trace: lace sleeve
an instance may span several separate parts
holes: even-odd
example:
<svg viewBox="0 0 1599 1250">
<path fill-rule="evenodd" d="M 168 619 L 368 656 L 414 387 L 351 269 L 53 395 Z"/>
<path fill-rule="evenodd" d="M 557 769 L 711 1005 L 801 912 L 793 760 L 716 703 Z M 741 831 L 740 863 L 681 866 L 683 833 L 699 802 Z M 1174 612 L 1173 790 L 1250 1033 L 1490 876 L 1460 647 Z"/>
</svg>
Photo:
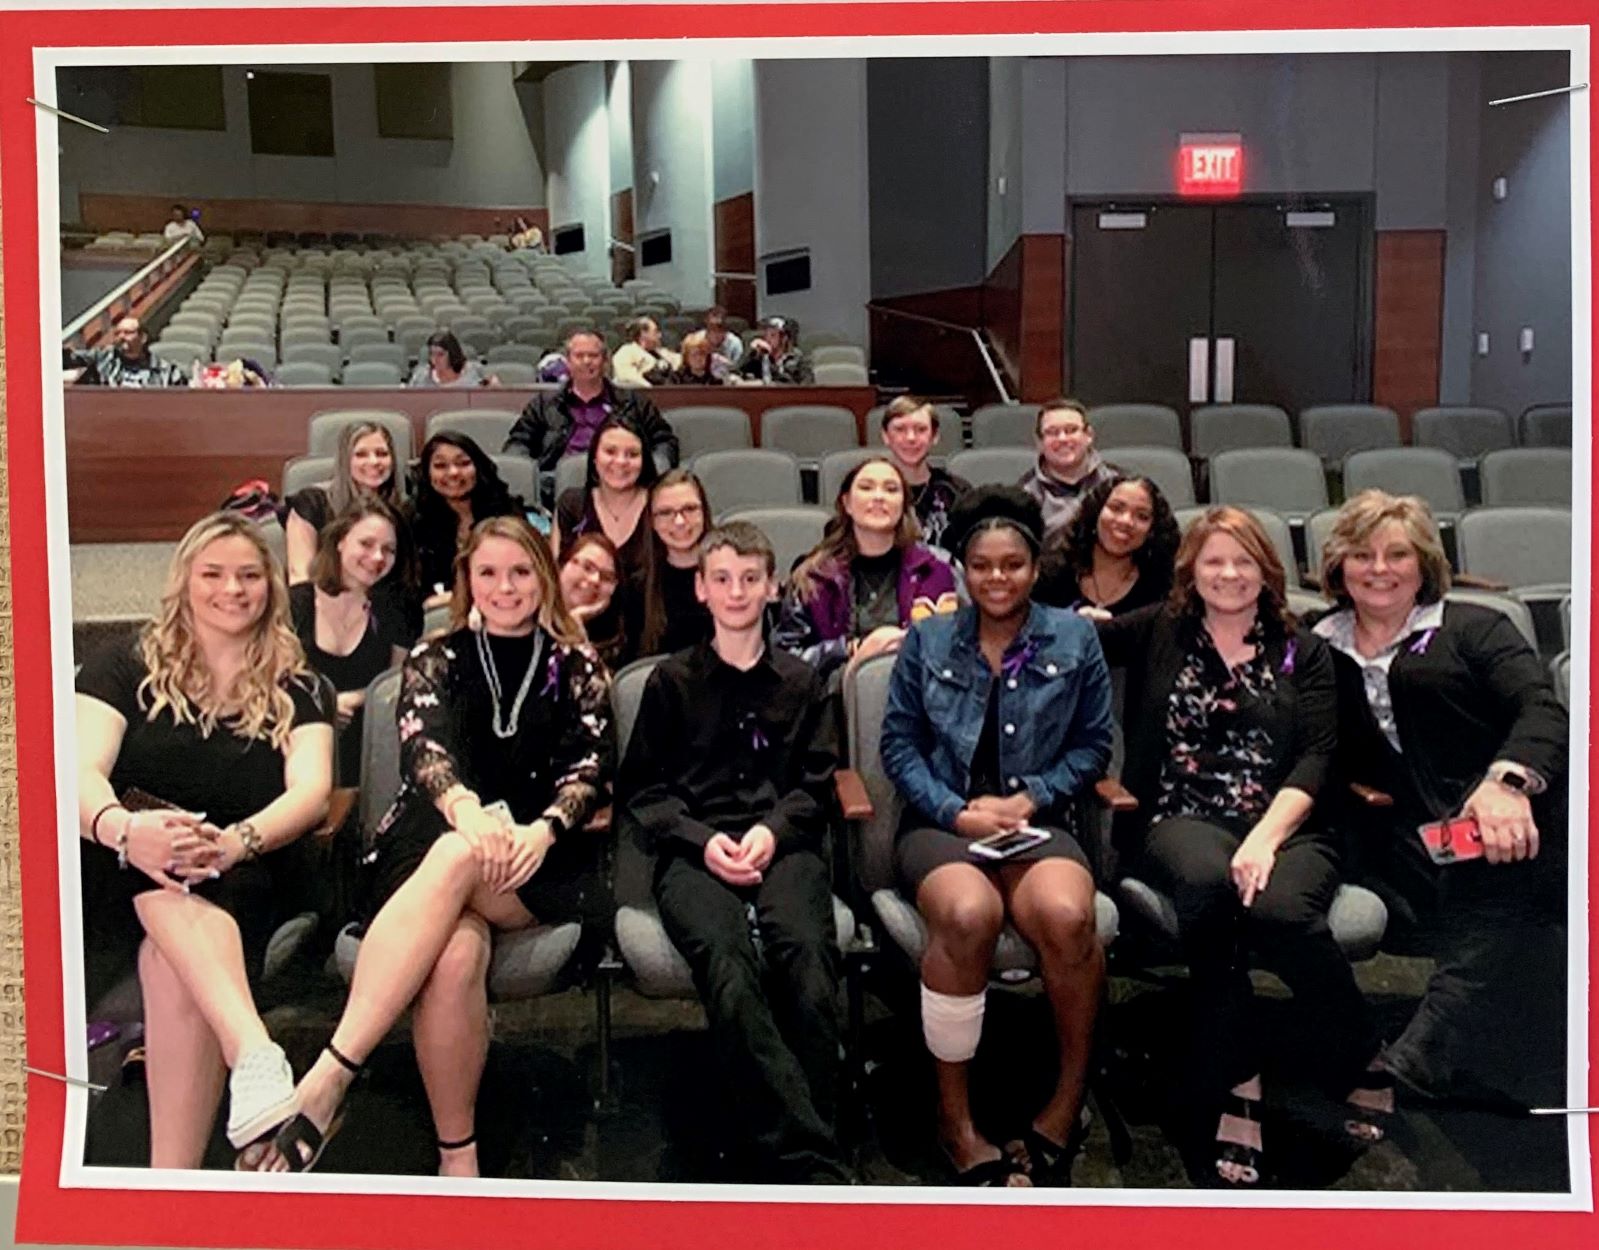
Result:
<svg viewBox="0 0 1599 1250">
<path fill-rule="evenodd" d="M 550 676 L 561 684 L 572 713 L 562 719 L 562 727 L 553 750 L 554 793 L 545 810 L 559 813 L 569 830 L 579 831 L 608 796 L 613 770 L 614 741 L 610 699 L 610 676 L 590 646 L 574 648 L 559 646 L 552 648 L 549 663 L 562 671 Z"/>
<path fill-rule="evenodd" d="M 445 639 L 415 647 L 407 658 L 402 669 L 401 688 L 397 711 L 402 777 L 411 786 L 435 801 L 460 781 L 454 750 L 453 729 L 446 705 L 449 665 L 457 658 Z"/>
</svg>

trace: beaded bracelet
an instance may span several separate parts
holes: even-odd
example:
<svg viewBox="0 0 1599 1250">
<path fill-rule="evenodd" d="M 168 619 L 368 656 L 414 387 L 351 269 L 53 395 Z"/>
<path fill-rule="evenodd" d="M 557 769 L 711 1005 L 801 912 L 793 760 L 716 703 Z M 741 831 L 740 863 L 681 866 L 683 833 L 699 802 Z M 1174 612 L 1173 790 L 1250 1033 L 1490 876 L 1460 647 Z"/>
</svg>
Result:
<svg viewBox="0 0 1599 1250">
<path fill-rule="evenodd" d="M 249 860 L 259 859 L 263 849 L 263 838 L 251 822 L 245 821 L 234 824 L 233 829 L 240 839 L 243 849 L 243 860 Z"/>
<path fill-rule="evenodd" d="M 107 845 L 98 837 L 98 826 L 101 820 L 106 813 L 113 810 L 126 810 L 123 804 L 113 800 L 98 810 L 93 817 L 91 823 L 91 838 L 97 844 L 103 846 Z"/>
</svg>

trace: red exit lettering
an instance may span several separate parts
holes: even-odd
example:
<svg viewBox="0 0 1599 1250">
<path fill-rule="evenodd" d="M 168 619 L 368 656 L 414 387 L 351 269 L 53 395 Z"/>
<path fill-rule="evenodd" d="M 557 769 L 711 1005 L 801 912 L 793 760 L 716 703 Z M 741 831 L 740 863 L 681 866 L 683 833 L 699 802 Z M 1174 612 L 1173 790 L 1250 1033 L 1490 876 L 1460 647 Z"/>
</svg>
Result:
<svg viewBox="0 0 1599 1250">
<path fill-rule="evenodd" d="M 1241 142 L 1185 142 L 1180 145 L 1178 165 L 1178 193 L 1184 196 L 1232 196 L 1240 194 L 1242 189 L 1243 159 Z"/>
</svg>

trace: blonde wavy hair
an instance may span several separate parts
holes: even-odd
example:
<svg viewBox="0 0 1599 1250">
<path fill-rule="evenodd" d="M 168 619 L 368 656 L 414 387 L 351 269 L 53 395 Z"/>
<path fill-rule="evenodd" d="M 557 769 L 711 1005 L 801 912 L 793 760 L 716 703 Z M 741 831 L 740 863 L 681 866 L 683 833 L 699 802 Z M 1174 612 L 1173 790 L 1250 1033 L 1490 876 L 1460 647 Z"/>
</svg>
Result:
<svg viewBox="0 0 1599 1250">
<path fill-rule="evenodd" d="M 1323 591 L 1343 608 L 1351 604 L 1344 577 L 1343 564 L 1352 553 L 1365 549 L 1378 529 L 1390 522 L 1398 524 L 1417 555 L 1422 582 L 1415 600 L 1422 605 L 1438 602 L 1448 593 L 1451 583 L 1450 565 L 1428 503 L 1416 496 L 1396 496 L 1377 489 L 1367 489 L 1348 499 L 1338 511 L 1322 549 L 1321 574 Z"/>
<path fill-rule="evenodd" d="M 452 593 L 450 627 L 452 631 L 466 627 L 472 606 L 470 566 L 472 556 L 485 540 L 496 537 L 514 542 L 529 555 L 540 590 L 540 602 L 537 614 L 537 624 L 557 642 L 570 647 L 585 646 L 588 640 L 585 631 L 567 609 L 561 593 L 556 562 L 548 543 L 523 517 L 508 515 L 487 518 L 476 525 L 456 556 L 454 589 Z"/>
<path fill-rule="evenodd" d="M 195 560 L 206 547 L 220 539 L 243 538 L 255 548 L 267 576 L 268 592 L 266 606 L 248 641 L 243 665 L 234 685 L 239 711 L 230 721 L 230 729 L 247 738 L 267 738 L 280 752 L 286 748 L 294 717 L 294 705 L 284 683 L 296 677 L 313 680 L 300 644 L 290 625 L 287 590 L 283 570 L 255 522 L 237 512 L 217 512 L 195 523 L 180 541 L 169 566 L 157 616 L 141 633 L 139 647 L 148 672 L 137 690 L 142 707 L 148 698 L 147 719 L 152 720 L 169 707 L 177 723 L 195 724 L 207 738 L 220 722 L 220 706 L 228 692 L 216 691 L 195 633 L 189 586 Z"/>
</svg>

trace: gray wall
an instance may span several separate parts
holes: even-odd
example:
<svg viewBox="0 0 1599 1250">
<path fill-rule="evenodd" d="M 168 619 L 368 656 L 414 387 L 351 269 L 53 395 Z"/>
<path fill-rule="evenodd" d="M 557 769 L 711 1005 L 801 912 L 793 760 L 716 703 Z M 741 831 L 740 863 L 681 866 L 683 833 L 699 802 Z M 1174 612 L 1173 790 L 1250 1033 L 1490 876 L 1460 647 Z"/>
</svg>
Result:
<svg viewBox="0 0 1599 1250">
<path fill-rule="evenodd" d="M 1440 403 L 1470 404 L 1474 355 L 1477 191 L 1482 112 L 1486 103 L 1482 93 L 1482 56 L 1477 53 L 1461 53 L 1450 57 L 1447 87 L 1447 166 L 1445 180 L 1445 280 L 1441 342 Z"/>
<path fill-rule="evenodd" d="M 358 203 L 432 203 L 471 206 L 536 206 L 544 203 L 544 174 L 513 83 L 512 66 L 506 63 L 456 63 L 452 68 L 453 141 L 382 138 L 378 136 L 373 69 L 361 64 L 294 67 L 331 76 L 336 156 L 329 158 L 252 155 L 250 148 L 246 67 L 232 66 L 223 69 L 227 130 L 193 131 L 122 127 L 109 137 L 66 124 L 60 128 L 63 219 L 78 219 L 77 192 L 156 194 L 178 198 L 255 198 Z"/>
<path fill-rule="evenodd" d="M 585 228 L 585 252 L 564 257 L 571 267 L 608 275 L 609 180 L 610 154 L 605 64 L 591 61 L 553 72 L 543 80 L 543 96 L 546 158 L 548 162 L 547 200 L 551 229 L 581 222 Z"/>
<path fill-rule="evenodd" d="M 713 301 L 711 230 L 711 75 L 707 61 L 632 61 L 632 115 L 634 211 L 635 238 L 665 227 L 672 231 L 672 262 L 638 268 L 635 272 L 673 294 L 687 307 L 701 307 Z"/>
<path fill-rule="evenodd" d="M 988 62 L 981 58 L 885 58 L 867 62 L 871 276 L 872 296 L 881 297 L 980 285 L 986 274 L 986 185 L 988 166 Z"/>
<path fill-rule="evenodd" d="M 1516 413 L 1532 403 L 1572 399 L 1570 95 L 1562 95 L 1483 110 L 1476 187 L 1477 213 L 1475 307 L 1476 330 L 1490 334 L 1490 355 L 1472 358 L 1471 401 Z M 1532 52 L 1484 56 L 1481 94 L 1484 101 L 1570 83 L 1569 56 L 1560 53 Z M 1533 328 L 1535 349 L 1527 358 L 1517 348 L 1521 327 Z M 1490 191 L 1494 178 L 1507 178 L 1507 198 L 1495 202 Z"/>
<path fill-rule="evenodd" d="M 754 181 L 755 115 L 754 90 L 754 63 L 746 58 L 713 61 L 711 65 L 712 85 L 711 118 L 713 153 L 712 199 L 717 202 L 753 191 Z"/>
<path fill-rule="evenodd" d="M 632 112 L 631 93 L 632 71 L 629 61 L 609 62 L 606 67 L 610 195 L 633 187 Z"/>
<path fill-rule="evenodd" d="M 993 57 L 989 64 L 989 114 L 986 241 L 985 270 L 992 271 L 1021 233 L 1023 164 L 1022 60 L 1014 57 Z"/>
<path fill-rule="evenodd" d="M 768 298 L 762 281 L 758 291 L 758 310 L 763 314 L 788 314 L 800 320 L 802 330 L 839 332 L 855 342 L 866 343 L 866 303 L 870 297 L 869 215 L 865 61 L 843 60 L 757 61 L 755 68 L 756 147 L 754 184 L 758 259 L 801 247 L 811 251 L 812 288 L 808 291 Z"/>
</svg>

